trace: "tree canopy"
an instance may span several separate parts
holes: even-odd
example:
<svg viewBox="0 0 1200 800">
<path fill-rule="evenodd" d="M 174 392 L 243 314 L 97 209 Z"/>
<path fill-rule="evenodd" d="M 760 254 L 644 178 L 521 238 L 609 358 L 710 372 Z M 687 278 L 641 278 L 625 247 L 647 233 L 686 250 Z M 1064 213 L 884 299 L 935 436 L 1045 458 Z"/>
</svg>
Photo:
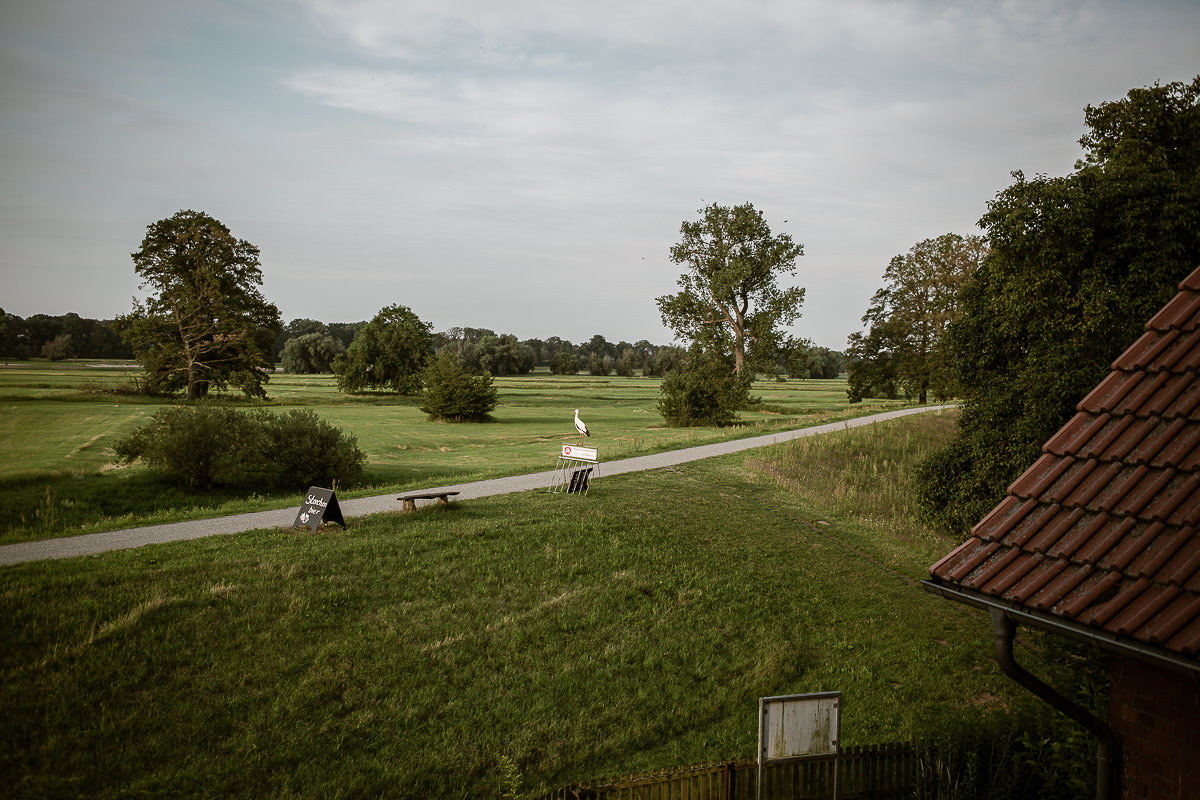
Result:
<svg viewBox="0 0 1200 800">
<path fill-rule="evenodd" d="M 925 404 L 931 389 L 940 399 L 955 394 L 956 378 L 947 342 L 948 328 L 959 316 L 959 298 L 962 288 L 978 268 L 987 250 L 983 237 L 946 234 L 915 244 L 907 254 L 893 257 L 884 273 L 884 286 L 875 293 L 868 310 L 862 320 L 869 330 L 852 334 L 848 342 L 849 376 L 848 395 L 851 402 L 858 402 L 868 396 L 893 396 L 897 383 L 907 395 Z"/>
<path fill-rule="evenodd" d="M 498 404 L 498 395 L 491 374 L 472 375 L 459 360 L 457 354 L 447 348 L 432 358 L 424 371 L 421 410 L 432 417 L 453 422 L 486 420 Z"/>
<path fill-rule="evenodd" d="M 802 245 L 793 242 L 788 234 L 773 235 L 762 214 L 750 202 L 729 208 L 714 204 L 700 210 L 700 220 L 682 222 L 680 241 L 670 249 L 671 261 L 688 269 L 678 278 L 679 293 L 656 298 L 664 324 L 686 341 L 696 343 L 709 353 L 731 357 L 735 374 L 742 375 L 750 363 L 774 364 L 784 329 L 799 317 L 805 289 L 797 287 L 783 288 L 778 284 L 781 277 L 795 274 L 795 259 L 803 254 Z"/>
<path fill-rule="evenodd" d="M 1200 263 L 1200 80 L 1178 83 L 1132 90 L 1124 98 L 1085 109 L 1084 157 L 1068 177 L 1014 175 L 1015 182 L 996 196 L 981 221 L 992 251 L 962 291 L 962 316 L 950 331 L 950 344 L 957 373 L 967 395 L 957 436 L 948 448 L 921 466 L 918 485 L 925 509 L 947 529 L 965 530 L 999 501 L 1008 485 L 1037 458 L 1042 444 L 1071 417 L 1079 400 L 1106 375 L 1113 360 L 1141 334 L 1145 323 L 1176 291 L 1177 284 Z"/>
<path fill-rule="evenodd" d="M 344 354 L 334 359 L 333 366 L 340 389 L 345 392 L 357 392 L 367 389 L 389 389 L 401 394 L 417 394 L 421 388 L 421 374 L 433 350 L 433 340 L 430 324 L 422 321 L 407 306 L 391 305 L 384 308 L 360 330 Z"/>
<path fill-rule="evenodd" d="M 332 365 L 335 358 L 346 351 L 339 341 L 324 333 L 312 332 L 288 339 L 282 350 L 281 363 L 285 372 L 295 374 L 315 374 L 332 372 Z"/>
<path fill-rule="evenodd" d="M 164 392 L 185 388 L 189 401 L 206 396 L 211 388 L 234 386 L 249 396 L 265 396 L 265 385 L 273 368 L 272 348 L 281 329 L 279 310 L 264 298 L 258 248 L 246 241 L 234 238 L 226 226 L 205 213 L 187 210 L 149 225 L 140 249 L 131 255 L 143 289 L 152 292 L 143 303 L 135 298 L 132 312 L 117 319 L 119 331 L 145 369 L 148 387 Z"/>
</svg>

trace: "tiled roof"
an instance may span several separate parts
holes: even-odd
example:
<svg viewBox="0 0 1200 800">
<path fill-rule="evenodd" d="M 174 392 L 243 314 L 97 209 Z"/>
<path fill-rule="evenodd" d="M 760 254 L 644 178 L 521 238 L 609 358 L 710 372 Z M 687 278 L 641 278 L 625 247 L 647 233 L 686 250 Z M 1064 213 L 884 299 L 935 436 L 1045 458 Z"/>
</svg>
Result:
<svg viewBox="0 0 1200 800">
<path fill-rule="evenodd" d="M 1146 332 L 1113 363 L 1113 372 L 1079 403 L 1077 415 L 1043 446 L 1043 455 L 1009 487 L 1008 496 L 974 527 L 970 539 L 929 569 L 935 583 L 948 584 L 1186 657 L 1200 656 L 1200 295 L 1199 268 L 1179 285 L 1179 294 L 1146 325 Z"/>
</svg>

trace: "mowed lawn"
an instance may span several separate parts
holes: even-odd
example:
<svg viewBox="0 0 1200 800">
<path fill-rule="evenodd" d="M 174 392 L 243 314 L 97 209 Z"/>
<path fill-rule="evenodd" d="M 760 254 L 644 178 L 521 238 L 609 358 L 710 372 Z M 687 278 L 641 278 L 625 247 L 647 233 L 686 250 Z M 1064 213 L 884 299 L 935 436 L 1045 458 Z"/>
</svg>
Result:
<svg viewBox="0 0 1200 800">
<path fill-rule="evenodd" d="M 842 690 L 844 746 L 907 739 L 940 714 L 970 719 L 1012 703 L 1016 691 L 991 662 L 987 620 L 919 589 L 928 565 L 955 544 L 924 529 L 907 504 L 912 464 L 944 443 L 953 430 L 952 414 L 928 414 L 738 455 L 599 480 L 585 498 L 537 492 L 469 501 L 407 515 L 383 514 L 319 532 L 264 531 L 0 569 L 0 716 L 0 781 L 10 797 L 499 797 L 507 764 L 515 765 L 526 790 L 630 771 L 753 754 L 758 697 L 796 692 Z"/>
<path fill-rule="evenodd" d="M 341 497 L 360 496 L 551 469 L 563 442 L 574 441 L 573 412 L 577 407 L 595 435 L 588 441 L 608 460 L 815 424 L 903 405 L 900 401 L 848 405 L 843 381 L 759 381 L 752 392 L 762 403 L 741 415 L 744 424 L 726 429 L 674 429 L 665 427 L 657 410 L 659 379 L 555 375 L 543 371 L 534 375 L 497 379 L 500 403 L 490 424 L 453 424 L 429 421 L 415 398 L 383 393 L 350 396 L 340 393 L 332 376 L 273 375 L 265 405 L 230 395 L 220 401 L 272 410 L 308 409 L 355 438 L 368 457 L 367 471 L 359 485 L 337 487 Z M 172 401 L 120 393 L 118 388 L 134 379 L 138 372 L 124 365 L 30 363 L 0 368 L 0 452 L 0 543 L 90 532 L 195 517 L 285 507 L 298 500 L 294 493 L 251 495 L 217 491 L 201 494 L 161 486 L 142 466 L 116 465 L 113 446 Z"/>
</svg>

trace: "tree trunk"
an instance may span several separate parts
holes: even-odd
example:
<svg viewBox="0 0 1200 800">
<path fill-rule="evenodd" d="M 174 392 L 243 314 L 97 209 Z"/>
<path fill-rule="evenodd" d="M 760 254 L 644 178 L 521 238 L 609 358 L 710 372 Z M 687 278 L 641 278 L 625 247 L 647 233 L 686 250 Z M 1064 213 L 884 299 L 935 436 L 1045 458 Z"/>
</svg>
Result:
<svg viewBox="0 0 1200 800">
<path fill-rule="evenodd" d="M 744 337 L 740 332 L 735 330 L 734 356 L 735 364 L 735 375 L 740 377 L 745 366 Z"/>
</svg>

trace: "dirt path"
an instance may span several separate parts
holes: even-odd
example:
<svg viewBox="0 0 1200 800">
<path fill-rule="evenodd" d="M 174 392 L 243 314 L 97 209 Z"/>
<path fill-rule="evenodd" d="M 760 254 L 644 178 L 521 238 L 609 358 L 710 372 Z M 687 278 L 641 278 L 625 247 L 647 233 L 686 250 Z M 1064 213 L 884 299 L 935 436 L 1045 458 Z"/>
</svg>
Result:
<svg viewBox="0 0 1200 800">
<path fill-rule="evenodd" d="M 142 546 L 266 528 L 287 528 L 294 521 L 299 504 L 286 508 L 217 518 L 188 521 L 0 546 L 0 565 L 10 565 L 30 561 L 74 557 Z M 903 409 L 807 428 L 601 463 L 601 477 L 669 466 L 851 428 L 914 414 L 941 411 L 942 406 Z M 429 492 L 449 490 L 460 492 L 454 501 L 548 488 L 554 481 L 554 470 L 543 472 L 485 480 L 424 490 Z M 396 493 L 338 502 L 346 518 L 399 510 L 401 506 Z"/>
</svg>

